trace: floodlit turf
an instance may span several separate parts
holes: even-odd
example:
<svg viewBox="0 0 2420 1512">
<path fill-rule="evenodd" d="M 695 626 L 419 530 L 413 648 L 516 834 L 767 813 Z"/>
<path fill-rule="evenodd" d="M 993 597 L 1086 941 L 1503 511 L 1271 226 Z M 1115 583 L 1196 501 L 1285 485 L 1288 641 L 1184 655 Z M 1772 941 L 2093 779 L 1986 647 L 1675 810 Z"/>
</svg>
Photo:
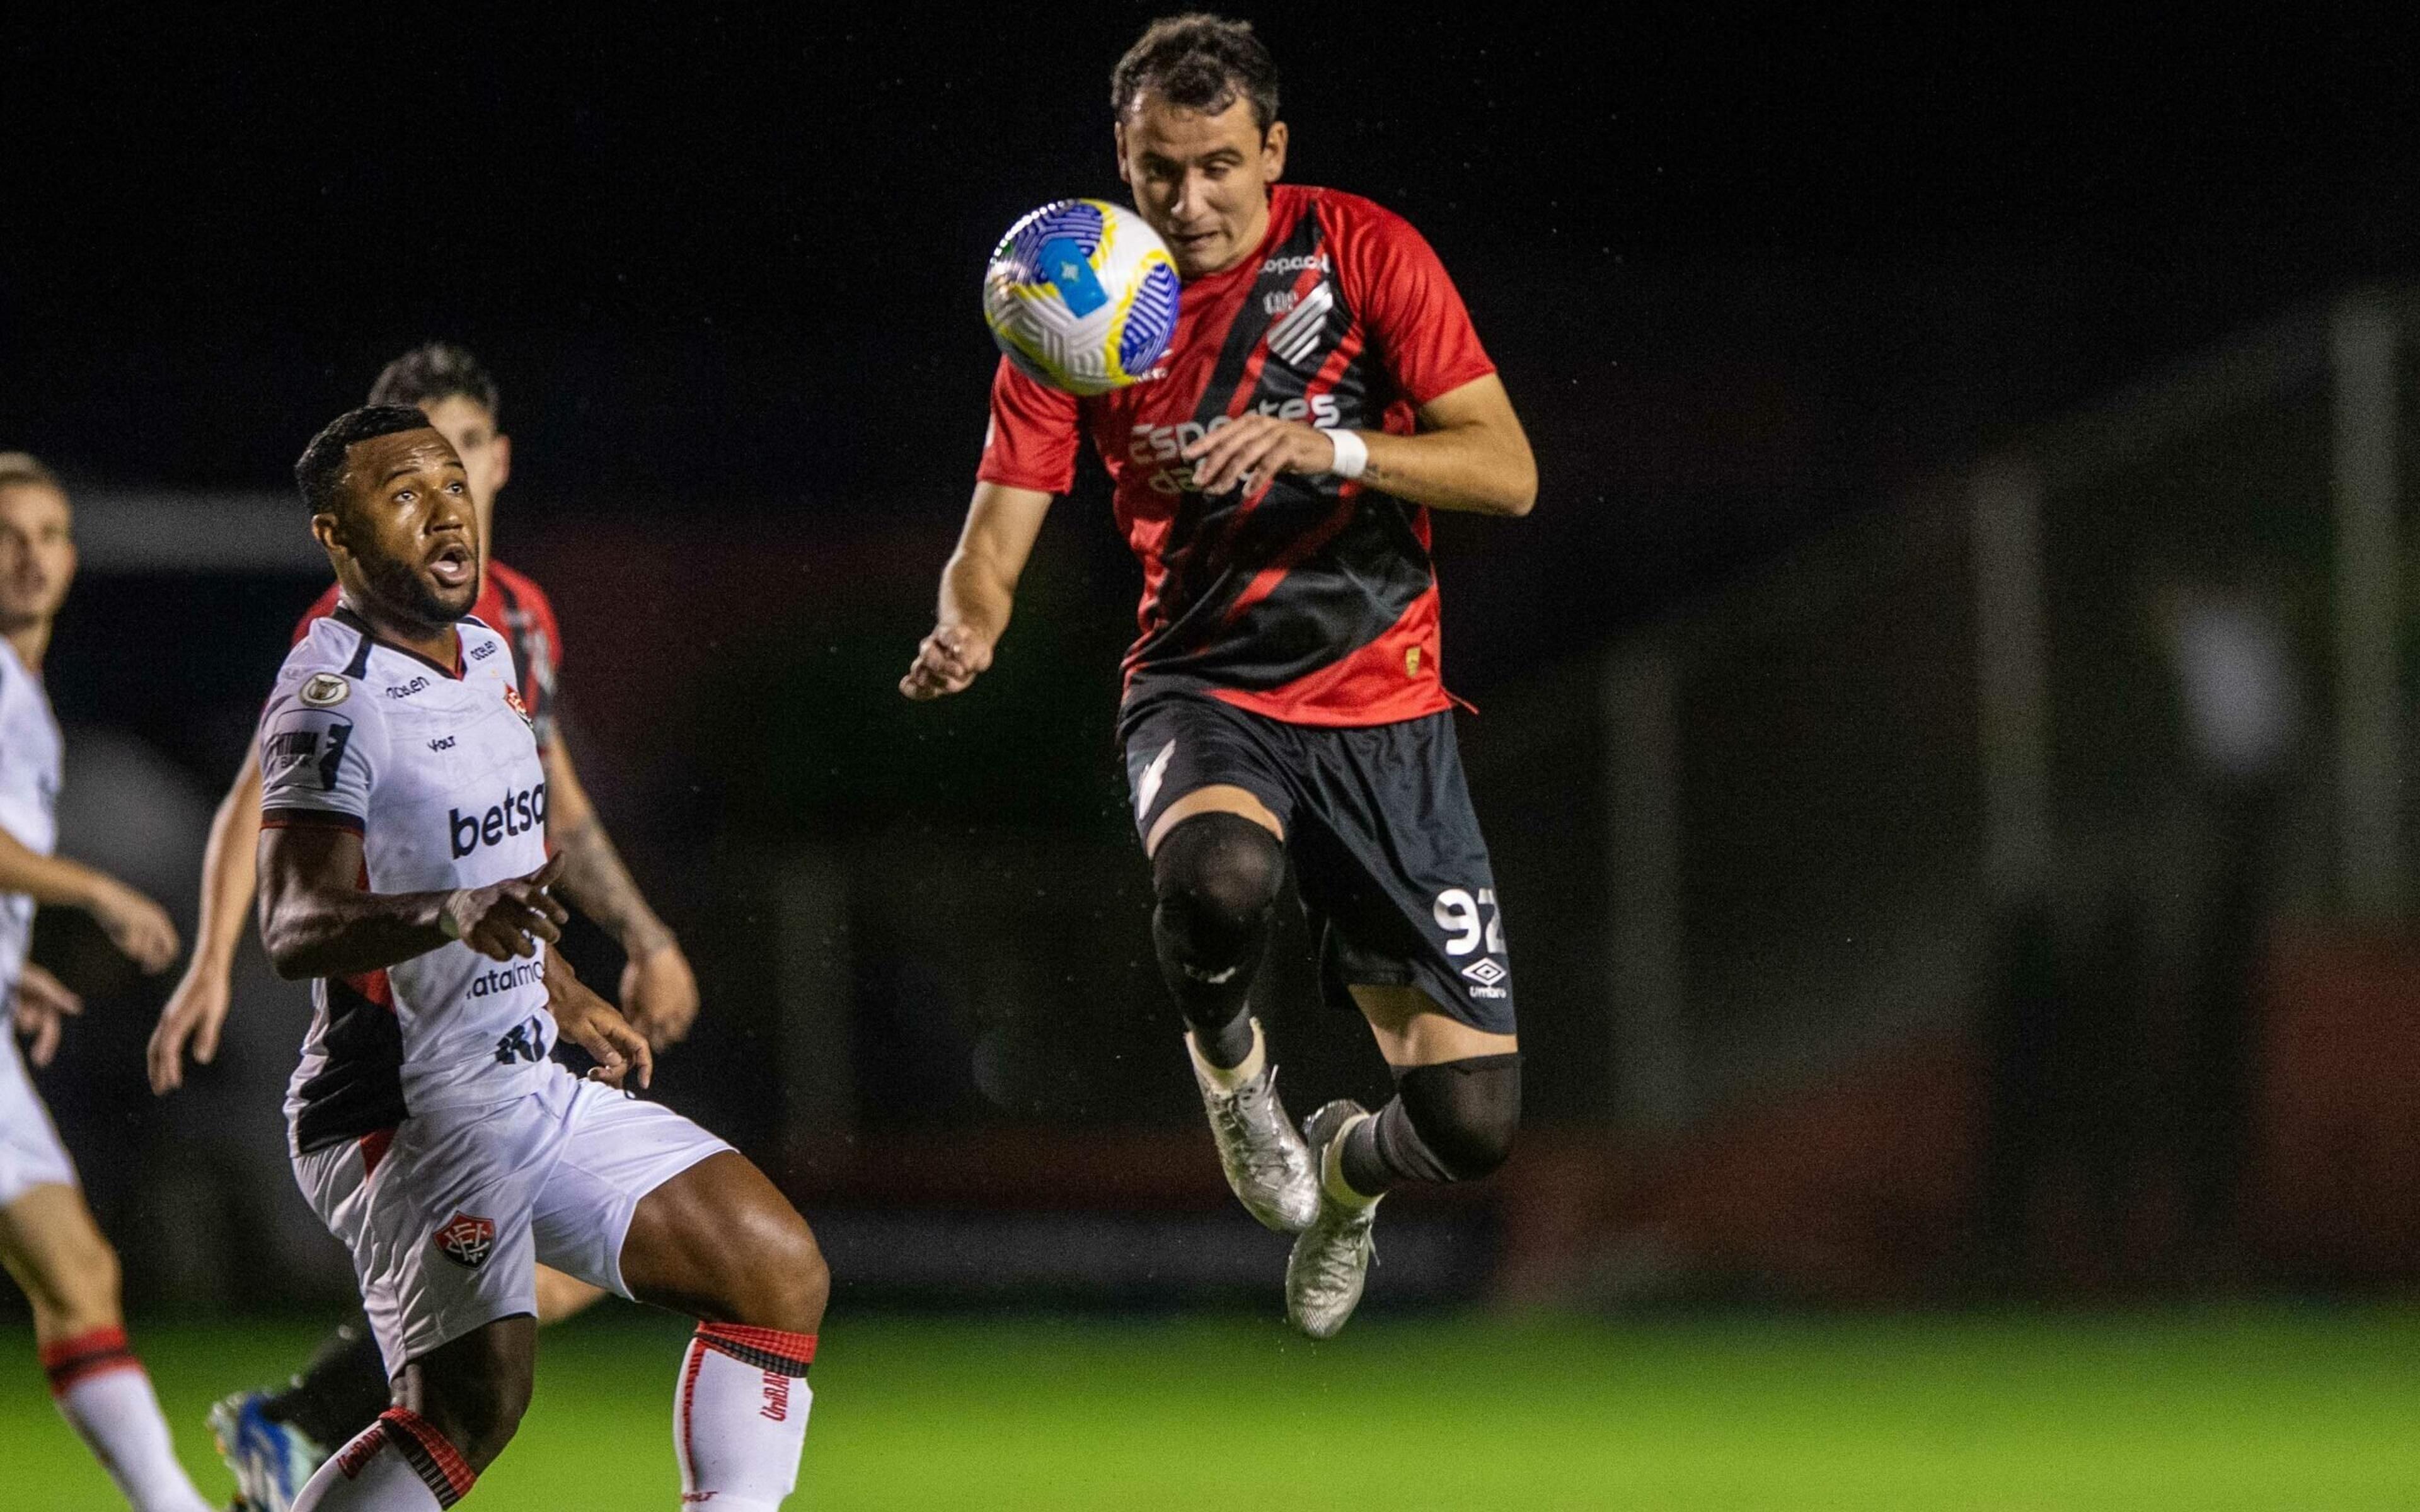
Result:
<svg viewBox="0 0 2420 1512">
<path fill-rule="evenodd" d="M 1767 1509 L 2339 1509 L 2420 1506 L 2420 1309 L 2262 1308 L 2205 1312 L 1927 1318 L 1710 1318 L 1600 1324 L 1366 1318 L 1332 1345 L 1310 1347 L 1270 1321 L 836 1319 L 826 1333 L 806 1472 L 793 1507 L 819 1509 L 1153 1509 L 1254 1507 Z M 520 1438 L 467 1504 L 516 1510 L 676 1508 L 668 1417 L 682 1327 L 621 1307 L 549 1334 L 535 1405 Z M 150 1327 L 137 1333 L 206 1493 L 228 1489 L 198 1425 L 215 1393 L 290 1365 L 311 1339 L 304 1328 Z M 0 1402 L 0 1506 L 70 1510 L 119 1504 L 43 1396 L 25 1333 L 0 1331 L 0 1351 L 22 1361 Z"/>
</svg>

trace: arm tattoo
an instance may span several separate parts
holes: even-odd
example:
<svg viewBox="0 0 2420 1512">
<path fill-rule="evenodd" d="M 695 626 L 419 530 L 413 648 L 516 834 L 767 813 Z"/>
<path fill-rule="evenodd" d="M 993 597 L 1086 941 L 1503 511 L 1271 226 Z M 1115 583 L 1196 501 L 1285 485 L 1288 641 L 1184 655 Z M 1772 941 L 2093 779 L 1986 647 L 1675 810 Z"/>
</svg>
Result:
<svg viewBox="0 0 2420 1512">
<path fill-rule="evenodd" d="M 628 957 L 635 960 L 673 942 L 672 933 L 649 908 L 607 834 L 600 820 L 593 816 L 553 838 L 565 863 L 560 887 L 582 914 L 620 941 Z"/>
</svg>

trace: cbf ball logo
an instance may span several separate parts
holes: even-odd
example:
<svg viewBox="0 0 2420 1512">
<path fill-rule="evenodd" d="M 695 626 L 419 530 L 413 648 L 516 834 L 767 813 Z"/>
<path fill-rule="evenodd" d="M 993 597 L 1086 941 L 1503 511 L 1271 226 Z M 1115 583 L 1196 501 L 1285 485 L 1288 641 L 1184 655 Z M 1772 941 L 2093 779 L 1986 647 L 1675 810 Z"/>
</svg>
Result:
<svg viewBox="0 0 2420 1512">
<path fill-rule="evenodd" d="M 1140 381 L 1166 354 L 1176 330 L 1181 282 L 1166 245 L 1137 213 L 1096 199 L 1054 201 L 1016 222 L 995 249 L 984 281 L 984 312 L 996 343 L 1015 366 L 1037 380 L 1078 395 L 1097 394 Z"/>
<path fill-rule="evenodd" d="M 495 1225 L 489 1220 L 465 1214 L 458 1211 L 432 1236 L 437 1245 L 446 1257 L 468 1269 L 476 1270 L 486 1262 L 492 1251 L 496 1234 Z"/>
</svg>

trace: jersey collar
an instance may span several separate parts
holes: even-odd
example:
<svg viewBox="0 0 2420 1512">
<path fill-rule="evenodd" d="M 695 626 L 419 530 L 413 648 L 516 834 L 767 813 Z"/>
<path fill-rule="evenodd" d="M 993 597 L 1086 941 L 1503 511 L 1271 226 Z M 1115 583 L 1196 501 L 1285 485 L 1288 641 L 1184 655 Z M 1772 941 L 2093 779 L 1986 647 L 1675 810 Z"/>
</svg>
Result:
<svg viewBox="0 0 2420 1512">
<path fill-rule="evenodd" d="M 459 627 L 455 627 L 455 664 L 449 667 L 419 652 L 380 636 L 347 604 L 341 600 L 329 616 L 353 629 L 363 637 L 365 645 L 374 644 L 419 661 L 450 679 L 460 680 L 463 675 L 463 658 Z"/>
</svg>

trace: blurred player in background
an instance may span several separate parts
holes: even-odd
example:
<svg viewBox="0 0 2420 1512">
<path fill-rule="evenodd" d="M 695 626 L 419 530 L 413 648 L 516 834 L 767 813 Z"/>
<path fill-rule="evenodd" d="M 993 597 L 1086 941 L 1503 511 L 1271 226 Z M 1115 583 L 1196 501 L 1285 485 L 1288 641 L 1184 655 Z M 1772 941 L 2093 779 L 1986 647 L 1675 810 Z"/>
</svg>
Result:
<svg viewBox="0 0 2420 1512">
<path fill-rule="evenodd" d="M 1127 656 L 1121 725 L 1138 830 L 1155 872 L 1157 959 L 1184 1016 L 1195 1072 L 1230 1185 L 1261 1222 L 1299 1235 L 1287 1272 L 1288 1316 L 1313 1337 L 1341 1329 L 1361 1296 L 1377 1199 L 1397 1184 L 1475 1180 L 1503 1162 L 1518 1124 L 1520 1073 L 1510 970 L 1488 857 L 1467 796 L 1441 669 L 1428 508 L 1517 517 L 1532 507 L 1536 471 L 1525 434 L 1452 284 L 1427 243 L 1403 220 L 1365 199 L 1280 183 L 1288 146 L 1273 61 L 1247 23 L 1193 14 L 1155 22 L 1112 71 L 1119 172 L 1186 279 L 1174 344 L 1151 380 L 1080 401 L 1000 363 L 991 391 L 991 425 L 962 538 L 942 577 L 938 620 L 901 686 L 910 699 L 959 693 L 990 665 L 1047 505 L 1068 487 L 1088 434 L 1114 484 L 1117 517 L 1145 570 L 1140 638 Z M 1398 1094 L 1373 1116 L 1350 1101 L 1328 1103 L 1294 1133 L 1248 1000 L 1290 852 L 1303 903 L 1324 928 L 1323 976 L 1331 998 L 1360 1010 L 1395 1075 Z"/>
<path fill-rule="evenodd" d="M 0 998 L 10 1002 L 15 1029 L 30 1038 L 33 1064 L 47 1066 L 57 1045 L 63 1019 L 82 1011 L 76 995 L 26 958 L 37 904 L 82 908 L 146 972 L 159 972 L 172 963 L 178 944 L 172 922 L 155 903 L 114 878 L 53 854 L 63 747 L 39 671 L 77 564 L 68 497 L 52 474 L 24 454 L 0 454 Z M 58 1408 L 91 1448 L 130 1503 L 144 1512 L 193 1512 L 209 1506 L 180 1467 L 152 1387 L 123 1330 L 116 1255 L 99 1230 L 79 1189 L 75 1173 L 12 1040 L 0 1053 L 0 1259 L 31 1302 L 39 1352 Z M 28 1496 L 43 1502 L 39 1489 L 18 1484 L 7 1499 Z"/>
<path fill-rule="evenodd" d="M 794 1487 L 812 1396 L 806 1379 L 829 1288 L 823 1262 L 805 1222 L 752 1164 L 682 1116 L 615 1091 L 627 1076 L 644 1087 L 653 1061 L 645 1038 L 576 980 L 552 945 L 566 916 L 549 889 L 569 863 L 548 850 L 550 782 L 505 640 L 469 613 L 480 592 L 476 510 L 463 460 L 418 408 L 375 405 L 338 417 L 311 440 L 295 472 L 342 597 L 288 655 L 261 718 L 260 938 L 280 976 L 314 979 L 315 1015 L 285 1102 L 296 1180 L 317 1213 L 350 1252 L 396 1402 L 317 1471 L 294 1501 L 305 1512 L 429 1512 L 458 1501 L 514 1435 L 531 1394 L 535 1353 L 536 1264 L 701 1319 L 673 1396 L 684 1504 L 771 1512 Z M 557 1035 L 579 1042 L 598 1063 L 584 1081 L 548 1058 Z"/>
<path fill-rule="evenodd" d="M 548 771 L 550 843 L 565 857 L 561 889 L 583 914 L 617 939 L 628 957 L 620 990 L 630 1020 L 659 1051 L 686 1036 L 699 1007 L 694 975 L 673 934 L 645 903 L 584 792 L 557 722 L 555 693 L 563 649 L 553 609 L 536 582 L 489 556 L 494 499 L 509 476 L 510 439 L 499 429 L 500 398 L 496 383 L 476 358 L 459 347 L 437 342 L 408 352 L 386 366 L 371 389 L 370 403 L 416 407 L 454 444 L 467 470 L 482 572 L 474 615 L 505 635 Z M 366 1320 L 357 1318 L 337 1329 L 286 1392 L 237 1394 L 214 1410 L 211 1422 L 245 1495 L 258 1512 L 281 1512 L 331 1446 L 349 1441 L 388 1405 L 390 1386 Z M 204 1064 L 213 1059 L 229 1001 L 230 972 L 254 896 L 261 782 L 256 740 L 215 817 L 205 856 L 196 946 L 187 972 L 162 1012 L 149 1050 L 151 1085 L 163 1093 L 181 1085 L 185 1048 Z M 581 1311 L 604 1294 L 550 1271 L 540 1272 L 539 1319 L 550 1323 Z M 339 589 L 334 583 L 296 626 L 297 643 L 337 607 Z"/>
</svg>

